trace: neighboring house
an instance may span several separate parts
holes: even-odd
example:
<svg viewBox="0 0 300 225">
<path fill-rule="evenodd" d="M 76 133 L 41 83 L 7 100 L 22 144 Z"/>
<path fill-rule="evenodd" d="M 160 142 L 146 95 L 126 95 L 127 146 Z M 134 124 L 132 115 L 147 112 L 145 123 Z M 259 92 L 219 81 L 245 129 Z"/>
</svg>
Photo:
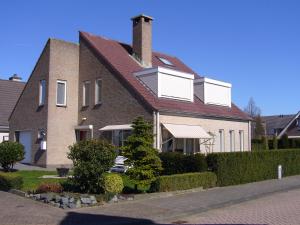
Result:
<svg viewBox="0 0 300 225">
<path fill-rule="evenodd" d="M 26 151 L 25 162 L 50 167 L 72 164 L 67 158 L 68 146 L 79 140 L 104 137 L 117 146 L 122 146 L 126 137 L 130 135 L 132 122 L 138 115 L 153 123 L 154 147 L 161 151 L 177 151 L 189 154 L 213 152 L 238 151 L 246 151 L 251 149 L 251 135 L 250 118 L 231 102 L 231 84 L 199 76 L 176 57 L 152 51 L 152 18 L 144 15 L 133 17 L 133 46 L 84 32 L 79 32 L 79 45 L 53 39 L 49 39 L 10 118 L 10 137 L 24 144 Z"/>
<path fill-rule="evenodd" d="M 0 79 L 0 143 L 3 141 L 9 140 L 9 124 L 8 120 L 11 113 L 23 89 L 25 85 L 25 83 L 20 81 L 23 80 L 15 74 L 7 80 Z"/>
<path fill-rule="evenodd" d="M 289 138 L 300 138 L 300 110 L 297 114 L 291 115 L 280 115 L 266 116 L 262 117 L 262 119 L 265 123 L 267 136 L 271 137 L 276 136 L 277 138 L 281 138 L 285 133 Z"/>
</svg>

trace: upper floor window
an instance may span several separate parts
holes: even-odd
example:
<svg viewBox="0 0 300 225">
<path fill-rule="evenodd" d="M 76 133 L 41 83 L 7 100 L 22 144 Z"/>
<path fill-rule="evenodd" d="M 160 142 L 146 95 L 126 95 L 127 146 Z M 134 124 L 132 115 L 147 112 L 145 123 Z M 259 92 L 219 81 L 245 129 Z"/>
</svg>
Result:
<svg viewBox="0 0 300 225">
<path fill-rule="evenodd" d="M 219 131 L 220 140 L 220 144 L 219 142 L 220 146 L 220 152 L 226 151 L 225 150 L 225 145 L 224 138 L 225 140 L 224 135 L 224 131 L 225 130 L 221 129 Z"/>
<path fill-rule="evenodd" d="M 90 81 L 85 81 L 83 84 L 83 106 L 88 106 L 90 103 L 90 83 L 91 85 Z"/>
<path fill-rule="evenodd" d="M 67 86 L 66 88 L 67 84 L 66 81 L 58 80 L 57 81 L 57 87 L 56 104 L 58 106 L 66 106 L 66 92 Z"/>
<path fill-rule="evenodd" d="M 96 106 L 97 104 L 101 104 L 102 100 L 102 81 L 101 79 L 97 79 L 95 82 L 95 102 Z"/>
<path fill-rule="evenodd" d="M 158 57 L 158 59 L 166 65 L 170 66 L 174 66 L 173 65 L 168 59 L 162 57 Z"/>
<path fill-rule="evenodd" d="M 41 106 L 45 104 L 46 88 L 46 80 L 41 80 L 39 84 L 39 105 Z"/>
</svg>

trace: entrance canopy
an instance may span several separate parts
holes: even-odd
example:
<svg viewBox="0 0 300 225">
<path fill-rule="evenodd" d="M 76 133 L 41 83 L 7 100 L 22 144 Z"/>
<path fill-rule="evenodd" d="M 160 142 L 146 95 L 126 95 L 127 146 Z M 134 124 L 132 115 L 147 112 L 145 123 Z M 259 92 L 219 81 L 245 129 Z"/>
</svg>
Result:
<svg viewBox="0 0 300 225">
<path fill-rule="evenodd" d="M 171 124 L 163 123 L 163 126 L 176 138 L 188 138 L 203 139 L 207 139 L 212 138 L 201 126 L 197 125 L 187 125 Z"/>
<path fill-rule="evenodd" d="M 132 130 L 133 128 L 132 129 L 132 124 L 125 124 L 121 125 L 109 125 L 99 129 L 100 131 L 104 131 L 119 130 Z"/>
</svg>

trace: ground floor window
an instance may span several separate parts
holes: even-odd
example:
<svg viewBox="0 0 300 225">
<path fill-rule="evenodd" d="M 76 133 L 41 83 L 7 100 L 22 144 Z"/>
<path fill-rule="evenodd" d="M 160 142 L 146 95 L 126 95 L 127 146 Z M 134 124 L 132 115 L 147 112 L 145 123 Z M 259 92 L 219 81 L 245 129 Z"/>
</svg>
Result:
<svg viewBox="0 0 300 225">
<path fill-rule="evenodd" d="M 199 139 L 189 138 L 174 138 L 170 132 L 167 129 L 163 128 L 162 131 L 162 147 L 161 145 L 162 152 L 180 152 L 186 154 L 192 154 L 199 153 L 200 151 L 200 144 Z"/>
<path fill-rule="evenodd" d="M 103 131 L 101 135 L 101 137 L 102 137 L 108 141 L 115 146 L 120 147 L 124 146 L 125 144 L 126 139 L 131 135 L 132 131 L 130 130 L 111 130 L 107 131 Z"/>
<path fill-rule="evenodd" d="M 91 132 L 93 131 L 90 130 L 78 130 L 74 131 L 76 132 L 76 139 L 77 143 L 79 141 L 87 140 L 92 138 Z"/>
<path fill-rule="evenodd" d="M 245 131 L 241 130 L 239 132 L 239 137 L 240 151 L 244 151 L 244 132 Z"/>
</svg>

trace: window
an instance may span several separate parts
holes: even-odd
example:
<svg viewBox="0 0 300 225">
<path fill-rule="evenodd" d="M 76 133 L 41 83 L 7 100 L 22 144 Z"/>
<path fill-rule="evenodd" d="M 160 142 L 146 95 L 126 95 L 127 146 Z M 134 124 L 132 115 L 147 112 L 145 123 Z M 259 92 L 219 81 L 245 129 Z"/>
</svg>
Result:
<svg viewBox="0 0 300 225">
<path fill-rule="evenodd" d="M 160 57 L 158 57 L 159 60 L 165 64 L 169 66 L 174 66 L 170 61 L 164 58 Z"/>
<path fill-rule="evenodd" d="M 83 106 L 88 106 L 90 103 L 90 81 L 85 81 L 83 84 Z"/>
<path fill-rule="evenodd" d="M 230 130 L 230 150 L 231 152 L 235 151 L 235 134 L 234 130 Z"/>
<path fill-rule="evenodd" d="M 46 82 L 45 80 L 41 80 L 39 84 L 39 106 L 41 106 L 45 104 L 46 87 Z"/>
<path fill-rule="evenodd" d="M 66 106 L 66 81 L 57 80 L 57 88 L 56 101 L 56 105 L 59 106 Z"/>
<path fill-rule="evenodd" d="M 220 152 L 223 152 L 225 150 L 224 146 L 225 148 L 224 143 L 224 130 L 222 129 L 220 130 L 219 131 L 220 141 L 219 145 L 220 143 Z"/>
<path fill-rule="evenodd" d="M 244 131 L 240 130 L 239 133 L 239 139 L 240 147 L 240 151 L 244 151 Z"/>
<path fill-rule="evenodd" d="M 19 142 L 20 138 L 20 132 L 19 131 L 15 131 L 15 141 L 18 142 Z"/>
<path fill-rule="evenodd" d="M 95 102 L 96 106 L 97 104 L 101 104 L 102 100 L 102 81 L 101 79 L 97 79 L 95 82 Z"/>
</svg>

